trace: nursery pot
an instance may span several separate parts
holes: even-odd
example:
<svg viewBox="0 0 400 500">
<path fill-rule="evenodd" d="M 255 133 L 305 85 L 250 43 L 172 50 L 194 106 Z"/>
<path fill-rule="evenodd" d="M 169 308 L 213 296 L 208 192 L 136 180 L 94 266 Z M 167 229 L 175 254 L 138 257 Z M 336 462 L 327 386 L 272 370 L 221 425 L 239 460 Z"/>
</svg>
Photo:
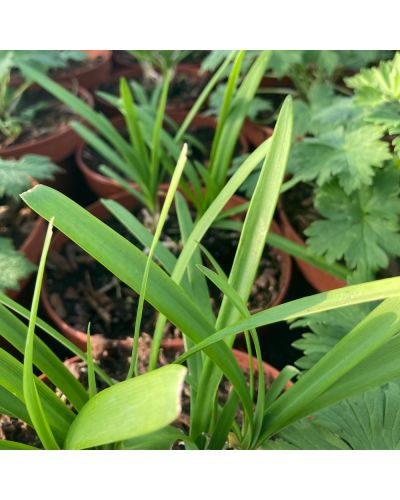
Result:
<svg viewBox="0 0 400 500">
<path fill-rule="evenodd" d="M 54 163 L 61 162 L 74 152 L 82 140 L 68 125 L 63 125 L 52 133 L 44 137 L 28 141 L 24 143 L 3 148 L 0 148 L 0 157 L 5 158 L 13 158 L 18 159 L 23 156 L 28 154 L 32 154 L 48 156 Z M 78 90 L 78 96 L 93 108 L 94 103 L 93 99 L 88 91 L 81 87 Z"/>
<path fill-rule="evenodd" d="M 90 189 L 100 197 L 106 198 L 115 195 L 123 190 L 117 182 L 97 172 L 88 166 L 83 157 L 83 153 L 86 143 L 82 143 L 77 150 L 75 156 L 76 162 L 84 177 Z M 216 121 L 213 117 L 200 115 L 197 115 L 188 130 L 192 130 L 198 128 L 216 128 Z M 168 114 L 171 118 L 179 124 L 181 124 L 187 115 L 187 111 L 169 111 Z M 248 151 L 248 144 L 244 134 L 240 134 L 239 140 L 241 147 L 241 154 L 242 154 Z M 119 129 L 123 128 L 125 124 L 124 118 L 121 115 L 113 120 L 113 124 Z"/>
<path fill-rule="evenodd" d="M 41 298 L 42 304 L 47 315 L 54 323 L 59 331 L 63 333 L 67 338 L 83 350 L 86 350 L 87 338 L 87 333 L 74 328 L 61 318 L 51 304 L 47 287 L 47 277 L 46 273 L 43 282 Z M 270 307 L 281 303 L 287 291 L 290 282 L 291 272 L 291 258 L 286 254 L 276 249 L 272 250 L 280 256 L 281 270 L 278 294 L 275 298 L 268 306 Z M 123 205 L 127 210 L 133 210 L 141 204 L 127 192 L 121 192 L 111 198 Z M 99 202 L 97 202 L 88 207 L 89 212 L 101 220 L 106 220 L 110 215 L 106 208 Z M 51 249 L 55 251 L 60 251 L 69 240 L 64 234 L 57 232 L 54 237 L 52 242 Z M 239 197 L 233 197 L 226 206 L 227 209 L 235 205 L 242 204 L 244 200 Z M 275 232 L 280 233 L 278 225 L 274 221 L 271 229 Z M 162 191 L 166 191 L 166 185 L 161 187 Z M 176 339 L 169 339 L 169 342 L 174 342 Z M 258 330 L 262 332 L 262 328 Z M 256 310 L 251 312 L 258 312 Z"/>
<path fill-rule="evenodd" d="M 57 82 L 63 85 L 68 85 L 74 82 L 78 83 L 78 85 L 86 88 L 87 89 L 93 89 L 106 80 L 111 72 L 112 64 L 111 60 L 112 54 L 112 50 L 83 50 L 87 55 L 89 60 L 94 62 L 88 67 L 83 66 L 74 70 L 67 74 L 54 78 Z"/>
<path fill-rule="evenodd" d="M 317 291 L 322 292 L 328 291 L 346 286 L 346 282 L 307 263 L 298 258 L 294 258 L 301 272 L 306 279 Z M 284 236 L 296 243 L 303 246 L 306 246 L 303 239 L 294 228 L 285 212 L 282 202 L 279 207 L 279 214 Z"/>
</svg>

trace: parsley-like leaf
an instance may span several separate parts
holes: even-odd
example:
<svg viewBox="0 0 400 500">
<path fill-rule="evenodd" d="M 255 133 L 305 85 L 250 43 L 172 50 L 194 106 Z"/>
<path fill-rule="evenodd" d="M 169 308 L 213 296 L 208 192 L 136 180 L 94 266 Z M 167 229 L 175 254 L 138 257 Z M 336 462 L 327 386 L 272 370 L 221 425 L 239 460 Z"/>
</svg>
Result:
<svg viewBox="0 0 400 500">
<path fill-rule="evenodd" d="M 315 207 L 323 218 L 312 223 L 305 232 L 308 237 L 308 244 L 315 253 L 325 256 L 328 262 L 339 261 L 344 258 L 347 266 L 351 269 L 361 269 L 373 272 L 388 266 L 390 256 L 400 256 L 400 226 L 399 222 L 400 208 L 399 171 L 390 166 L 375 175 L 373 185 L 348 195 L 335 180 L 319 189 L 315 201 Z"/>
<path fill-rule="evenodd" d="M 11 239 L 7 238 L 0 238 L 0 292 L 3 293 L 6 289 L 17 290 L 19 286 L 19 281 L 27 276 L 36 268 L 21 252 L 16 250 L 13 245 Z"/>
</svg>

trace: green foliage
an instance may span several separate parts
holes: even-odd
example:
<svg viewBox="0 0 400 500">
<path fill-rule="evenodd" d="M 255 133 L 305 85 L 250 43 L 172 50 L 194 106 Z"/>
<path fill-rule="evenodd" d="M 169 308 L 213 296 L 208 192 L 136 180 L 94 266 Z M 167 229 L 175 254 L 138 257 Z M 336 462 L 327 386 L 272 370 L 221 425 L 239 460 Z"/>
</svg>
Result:
<svg viewBox="0 0 400 500">
<path fill-rule="evenodd" d="M 315 138 L 306 138 L 294 146 L 290 168 L 299 181 L 315 181 L 320 187 L 334 178 L 338 180 L 339 185 L 348 195 L 355 191 L 372 184 L 375 169 L 383 166 L 385 161 L 391 159 L 388 144 L 381 140 L 383 128 L 375 125 L 366 125 L 352 130 L 346 130 L 342 125 L 329 132 L 325 132 Z"/>
<path fill-rule="evenodd" d="M 79 62 L 84 61 L 87 57 L 85 53 L 81 51 L 67 50 L 24 50 L 10 51 L 2 50 L 0 53 L 0 64 L 4 70 L 5 65 L 9 68 L 19 68 L 19 63 L 22 62 L 33 64 L 37 68 L 43 71 L 47 71 L 51 69 L 67 68 L 70 62 Z"/>
<path fill-rule="evenodd" d="M 247 113 L 247 117 L 255 121 L 259 114 L 268 111 L 272 111 L 273 109 L 271 102 L 263 98 L 255 96 L 250 103 L 248 109 Z M 208 104 L 209 113 L 213 115 L 218 115 L 222 105 L 224 94 L 226 89 L 226 85 L 220 84 L 216 89 L 210 96 Z"/>
<path fill-rule="evenodd" d="M 347 85 L 354 89 L 356 103 L 366 108 L 369 112 L 368 120 L 379 125 L 384 127 L 387 133 L 398 136 L 400 133 L 400 54 L 398 51 L 395 56 L 391 61 L 381 62 L 379 66 L 367 69 L 363 69 L 356 75 L 346 80 Z M 393 142 L 398 153 L 400 150 L 400 140 L 396 137 Z"/>
<path fill-rule="evenodd" d="M 13 69 L 21 71 L 23 64 L 30 64 L 39 70 L 45 72 L 51 69 L 58 69 L 67 67 L 70 61 L 81 61 L 87 57 L 82 51 L 31 51 L 0 51 L 0 138 L 5 146 L 13 143 L 23 131 L 24 127 L 30 125 L 38 113 L 48 106 L 45 100 L 37 101 L 33 103 L 24 103 L 24 97 L 31 84 L 29 80 L 25 80 L 23 70 L 19 76 L 20 78 L 16 80 L 15 84 L 11 85 L 11 78 Z"/>
<path fill-rule="evenodd" d="M 328 449 L 377 450 L 400 450 L 400 429 L 399 422 L 400 382 L 393 382 L 381 387 L 367 392 L 361 395 L 350 398 L 332 407 L 326 409 L 315 415 L 312 421 L 305 419 L 297 422 L 280 433 L 278 439 L 267 443 L 266 449 L 324 450 Z"/>
<path fill-rule="evenodd" d="M 0 159 L 0 197 L 11 197 L 17 199 L 20 193 L 29 188 L 32 183 L 32 179 L 39 180 L 52 180 L 53 176 L 59 169 L 48 157 L 37 155 L 26 155 L 18 160 L 10 159 Z"/>
<path fill-rule="evenodd" d="M 389 261 L 389 256 L 400 256 L 400 224 L 399 171 L 388 167 L 375 175 L 372 186 L 367 187 L 347 195 L 340 186 L 337 180 L 325 185 L 317 191 L 314 205 L 323 218 L 312 223 L 306 230 L 310 247 L 316 254 L 325 256 L 328 262 L 344 260 L 350 269 L 374 273 L 380 268 L 387 268 Z"/>
<path fill-rule="evenodd" d="M 0 292 L 2 293 L 6 290 L 17 290 L 19 286 L 19 280 L 23 279 L 33 271 L 35 267 L 31 262 L 27 260 L 23 253 L 15 249 L 12 242 L 9 238 L 2 238 L 0 240 Z"/>
<path fill-rule="evenodd" d="M 39 180 L 49 180 L 53 178 L 53 174 L 59 170 L 57 166 L 50 161 L 47 157 L 36 155 L 26 155 L 19 160 L 7 159 L 0 159 L 0 194 L 1 204 L 10 204 L 20 203 L 19 194 L 32 186 L 32 179 Z M 17 290 L 19 281 L 29 275 L 35 268 L 34 264 L 27 260 L 24 254 L 14 248 L 11 239 L 0 237 L 0 291 L 3 292 L 7 289 L 13 290 Z"/>
</svg>

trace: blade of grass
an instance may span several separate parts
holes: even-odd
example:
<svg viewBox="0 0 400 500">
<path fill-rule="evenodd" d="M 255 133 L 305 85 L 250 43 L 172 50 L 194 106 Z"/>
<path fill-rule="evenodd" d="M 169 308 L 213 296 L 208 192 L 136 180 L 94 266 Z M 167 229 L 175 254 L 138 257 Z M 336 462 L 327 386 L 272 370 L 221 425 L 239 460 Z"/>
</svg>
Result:
<svg viewBox="0 0 400 500">
<path fill-rule="evenodd" d="M 34 210 L 45 219 L 55 217 L 55 226 L 72 240 L 136 292 L 140 291 L 143 278 L 143 271 L 146 265 L 147 257 L 138 249 L 115 231 L 62 194 L 47 186 L 38 185 L 21 195 L 24 201 Z M 197 305 L 191 299 L 188 293 L 171 278 L 158 266 L 152 263 L 147 290 L 146 299 L 154 308 L 163 314 L 175 325 L 196 343 L 210 335 L 214 332 L 214 326 L 208 322 Z M 206 352 L 224 372 L 235 388 L 246 412 L 252 414 L 251 403 L 246 387 L 245 380 L 237 362 L 232 353 L 226 345 L 219 345 Z M 79 226 L 75 223 L 79 219 Z M 195 233 L 196 227 L 191 235 Z"/>
<path fill-rule="evenodd" d="M 33 353 L 36 319 L 39 300 L 46 259 L 51 240 L 53 224 L 53 220 L 51 220 L 48 227 L 44 243 L 36 280 L 31 309 L 31 313 L 28 328 L 24 358 L 23 377 L 23 388 L 25 403 L 33 425 L 43 445 L 47 449 L 59 449 L 59 446 L 53 434 L 39 398 L 35 382 L 35 377 L 33 371 Z"/>
<path fill-rule="evenodd" d="M 87 356 L 74 344 L 41 319 L 37 318 L 36 324 L 40 329 L 46 333 L 60 344 L 82 360 L 87 362 Z M 62 372 L 61 368 L 56 370 L 51 370 L 51 365 L 47 368 L 42 368 L 38 361 L 37 365 L 55 385 L 61 389 L 63 393 L 73 400 L 74 396 L 70 394 L 69 390 L 60 377 L 58 382 L 58 375 Z M 29 320 L 30 315 L 30 311 L 25 308 L 8 297 L 4 295 L 0 294 L 0 303 L 4 305 L 24 318 Z M 114 385 L 112 379 L 97 365 L 95 365 L 95 370 L 99 377 L 108 385 Z M 85 400 L 81 403 L 74 403 L 75 408 L 82 406 L 87 399 L 87 395 L 85 391 L 80 390 L 81 396 Z M 40 339 L 35 338 L 35 357 L 40 349 L 41 345 L 36 346 Z M 23 349 L 18 348 L 18 344 L 11 340 L 8 341 L 23 353 Z M 70 372 L 66 369 L 68 376 L 72 377 L 71 381 L 77 382 Z M 52 359 L 49 364 L 54 363 L 54 367 L 58 368 L 56 360 Z M 25 345 L 25 339 L 23 345 Z"/>
<path fill-rule="evenodd" d="M 268 325 L 282 321 L 289 321 L 321 312 L 348 306 L 381 300 L 392 297 L 396 297 L 400 295 L 400 277 L 395 277 L 346 287 L 294 300 L 254 314 L 251 317 L 224 328 L 197 344 L 190 350 L 180 356 L 175 362 L 180 363 L 193 354 L 228 337 L 250 329 Z"/>
<path fill-rule="evenodd" d="M 379 305 L 362 321 L 344 337 L 287 391 L 266 410 L 263 425 L 263 439 L 271 436 L 298 418 L 309 404 L 331 387 L 350 370 L 355 367 L 400 331 L 400 297 L 388 298 Z"/>
<path fill-rule="evenodd" d="M 41 372 L 45 373 L 54 384 L 58 388 L 66 395 L 75 408 L 79 410 L 87 400 L 87 394 L 83 387 L 79 382 L 69 371 L 62 362 L 47 346 L 42 340 L 35 336 L 33 361 L 35 365 Z M 25 349 L 27 330 L 26 325 L 7 309 L 3 306 L 0 306 L 0 335 L 4 338 L 16 349 L 23 354 Z M 27 312 L 26 318 L 29 319 L 29 312 Z"/>
<path fill-rule="evenodd" d="M 140 330 L 143 309 L 151 263 L 163 229 L 166 220 L 178 186 L 185 165 L 187 154 L 187 145 L 184 143 L 182 151 L 168 189 L 154 236 L 147 259 L 142 282 L 136 316 L 133 342 L 132 355 L 129 371 L 128 372 L 127 379 L 131 378 L 134 374 L 137 375 L 137 359 Z"/>
<path fill-rule="evenodd" d="M 208 96 L 209 96 L 219 81 L 220 81 L 224 74 L 226 69 L 234 57 L 237 51 L 231 51 L 224 61 L 212 77 L 195 102 L 190 111 L 185 118 L 175 136 L 175 140 L 178 144 L 182 140 L 185 133 L 188 129 L 195 116 L 197 115 Z"/>
<path fill-rule="evenodd" d="M 87 330 L 87 358 L 88 380 L 88 384 L 89 398 L 94 397 L 97 391 L 96 387 L 96 383 L 93 358 L 91 342 L 90 324 L 89 322 Z"/>
</svg>

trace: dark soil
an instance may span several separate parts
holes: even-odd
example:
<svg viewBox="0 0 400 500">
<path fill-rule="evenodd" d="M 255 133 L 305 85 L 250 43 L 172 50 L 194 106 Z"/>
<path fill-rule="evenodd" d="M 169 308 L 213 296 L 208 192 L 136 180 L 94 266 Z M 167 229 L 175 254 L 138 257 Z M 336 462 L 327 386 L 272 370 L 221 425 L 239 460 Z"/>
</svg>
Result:
<svg viewBox="0 0 400 500">
<path fill-rule="evenodd" d="M 37 215 L 28 207 L 24 206 L 12 199 L 3 197 L 4 198 L 0 198 L 0 237 L 11 238 L 15 248 L 19 248 L 23 243 L 32 231 L 37 219 Z"/>
<path fill-rule="evenodd" d="M 121 339 L 132 336 L 134 327 L 138 300 L 138 295 L 94 259 L 72 242 L 68 242 L 60 252 L 50 252 L 47 265 L 47 291 L 51 305 L 62 319 L 75 329 L 86 332 L 88 323 L 91 322 L 91 331 L 93 335 L 100 334 L 108 338 Z M 155 316 L 152 308 L 145 304 L 142 321 L 142 327 L 144 331 L 153 331 Z M 118 222 L 110 221 L 110 226 L 136 245 L 141 246 Z"/>
<path fill-rule="evenodd" d="M 41 443 L 36 433 L 32 428 L 22 421 L 18 419 L 4 415 L 0 415 L 0 440 L 6 440 L 13 441 L 25 444 L 36 447 L 41 447 Z"/>
<path fill-rule="evenodd" d="M 314 207 L 314 197 L 313 188 L 310 184 L 300 183 L 283 194 L 283 206 L 287 216 L 297 233 L 305 239 L 304 232 L 311 223 L 321 218 L 320 216 Z"/>
<path fill-rule="evenodd" d="M 0 147 L 12 146 L 26 143 L 26 142 L 43 138 L 55 132 L 61 128 L 68 125 L 74 114 L 67 106 L 42 91 L 36 91 L 32 90 L 25 93 L 17 108 L 21 111 L 40 104 L 42 106 L 34 115 L 33 119 L 23 124 L 22 130 L 16 139 L 12 140 L 0 133 Z"/>
</svg>

